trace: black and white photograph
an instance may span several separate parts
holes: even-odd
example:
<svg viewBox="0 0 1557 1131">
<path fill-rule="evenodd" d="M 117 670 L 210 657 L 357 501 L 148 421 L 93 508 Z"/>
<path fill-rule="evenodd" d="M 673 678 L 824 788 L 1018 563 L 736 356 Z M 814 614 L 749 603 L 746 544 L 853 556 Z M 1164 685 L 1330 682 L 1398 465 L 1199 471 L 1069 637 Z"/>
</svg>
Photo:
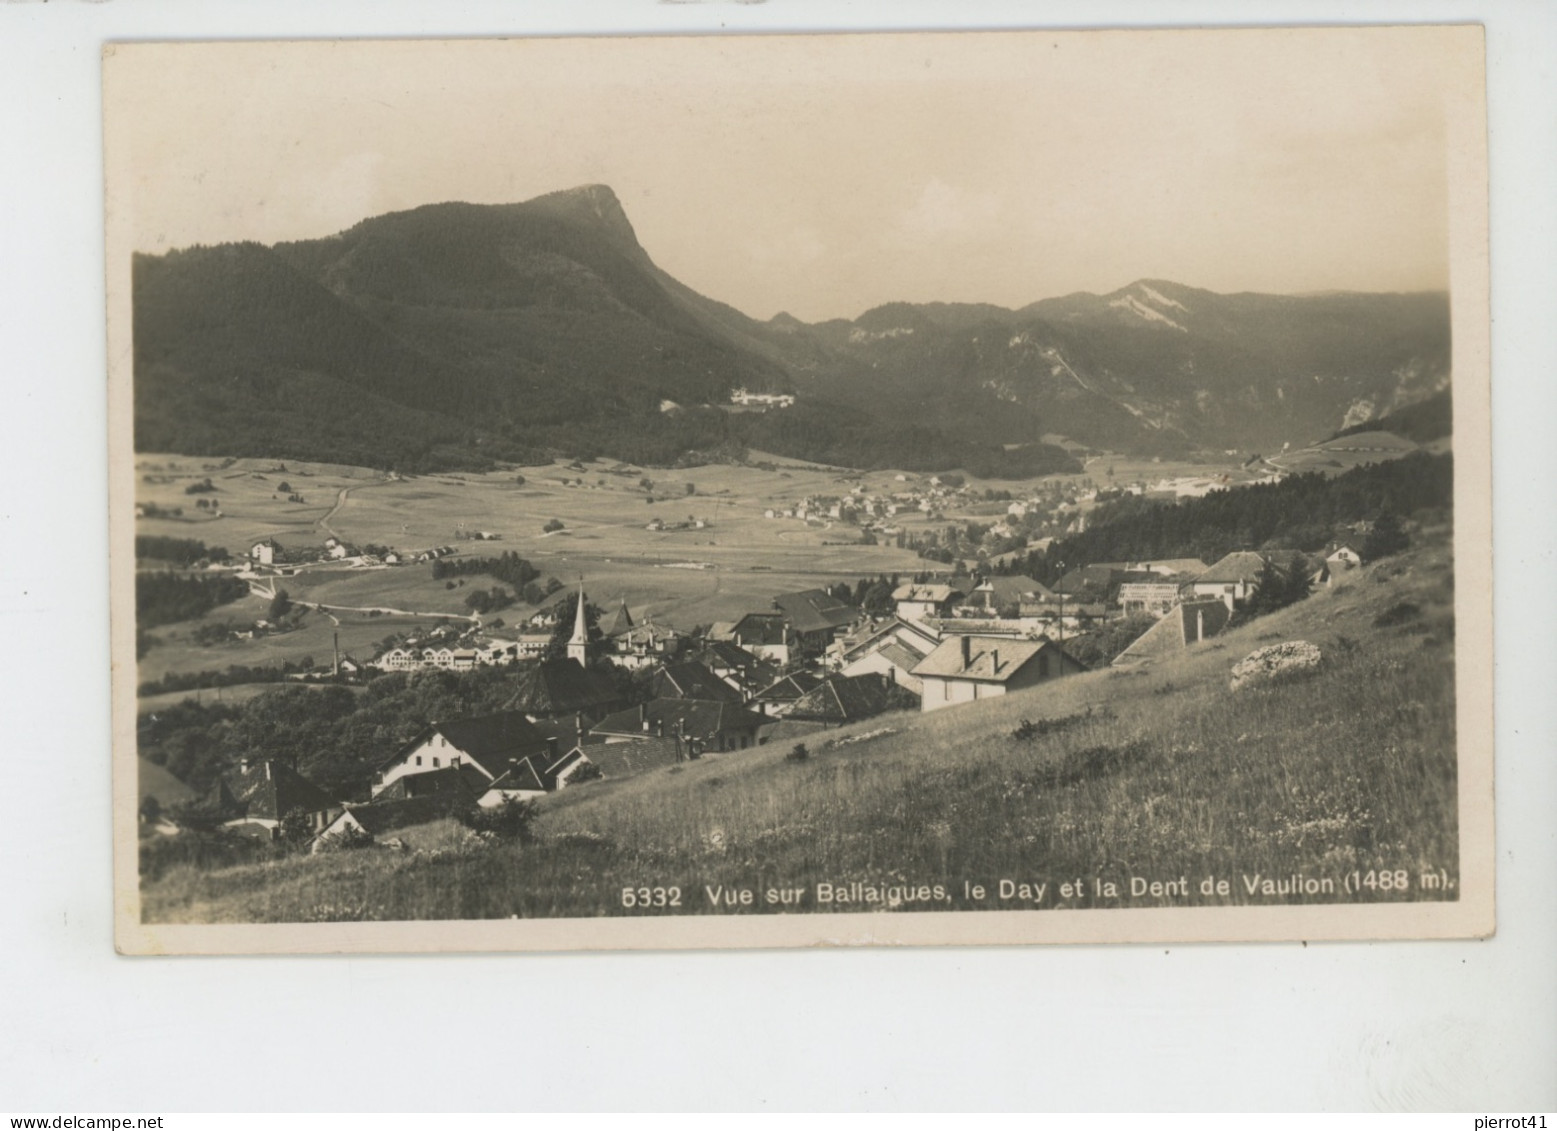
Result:
<svg viewBox="0 0 1557 1131">
<path fill-rule="evenodd" d="M 468 40 L 114 43 L 103 50 L 109 344 L 116 943 L 132 954 L 1485 937 L 1494 931 L 1487 139 L 1481 29 L 1423 26 Z"/>
</svg>

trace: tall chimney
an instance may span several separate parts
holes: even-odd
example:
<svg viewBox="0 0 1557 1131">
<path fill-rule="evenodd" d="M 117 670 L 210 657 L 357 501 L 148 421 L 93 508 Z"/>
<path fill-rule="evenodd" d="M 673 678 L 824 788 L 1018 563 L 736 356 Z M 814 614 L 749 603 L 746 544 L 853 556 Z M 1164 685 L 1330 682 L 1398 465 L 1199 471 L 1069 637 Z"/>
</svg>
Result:
<svg viewBox="0 0 1557 1131">
<path fill-rule="evenodd" d="M 971 637 L 965 634 L 960 637 L 961 659 L 962 670 L 967 670 L 971 665 Z"/>
<path fill-rule="evenodd" d="M 998 647 L 992 650 L 992 669 L 994 674 L 998 674 L 1000 667 Z"/>
</svg>

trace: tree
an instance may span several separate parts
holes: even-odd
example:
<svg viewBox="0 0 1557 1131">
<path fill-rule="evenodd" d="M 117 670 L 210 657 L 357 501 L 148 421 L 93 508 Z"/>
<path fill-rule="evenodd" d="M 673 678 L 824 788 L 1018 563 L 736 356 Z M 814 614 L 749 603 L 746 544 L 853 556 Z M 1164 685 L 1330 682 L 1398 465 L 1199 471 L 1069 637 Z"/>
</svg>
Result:
<svg viewBox="0 0 1557 1131">
<path fill-rule="evenodd" d="M 1409 538 L 1401 528 L 1398 518 L 1392 512 L 1384 511 L 1376 520 L 1371 531 L 1367 536 L 1363 548 L 1363 555 L 1366 560 L 1371 561 L 1400 552 L 1409 546 Z"/>
<path fill-rule="evenodd" d="M 160 818 L 162 809 L 159 799 L 154 795 L 149 794 L 140 802 L 139 813 L 140 820 L 148 824 L 156 824 Z"/>
<path fill-rule="evenodd" d="M 279 838 L 283 846 L 292 851 L 297 851 L 306 847 L 312 839 L 313 831 L 311 819 L 308 813 L 301 809 L 295 808 L 284 814 L 279 827 Z"/>
<path fill-rule="evenodd" d="M 278 621 L 285 617 L 292 607 L 291 599 L 286 589 L 278 587 L 268 607 L 267 614 L 267 619 L 273 622 Z"/>
<path fill-rule="evenodd" d="M 1287 604 L 1286 597 L 1286 578 L 1281 571 L 1277 569 L 1271 559 L 1266 558 L 1255 580 L 1255 588 L 1245 604 L 1245 610 L 1252 616 L 1258 616 L 1273 612 Z"/>
</svg>

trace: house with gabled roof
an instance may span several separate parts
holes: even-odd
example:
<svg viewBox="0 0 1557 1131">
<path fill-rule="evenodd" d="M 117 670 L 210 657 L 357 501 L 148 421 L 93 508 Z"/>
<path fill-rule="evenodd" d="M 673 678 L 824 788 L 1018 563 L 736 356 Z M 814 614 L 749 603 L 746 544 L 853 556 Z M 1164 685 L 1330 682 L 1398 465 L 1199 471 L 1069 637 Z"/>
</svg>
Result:
<svg viewBox="0 0 1557 1131">
<path fill-rule="evenodd" d="M 758 744 L 758 734 L 766 720 L 735 702 L 660 698 L 605 717 L 592 727 L 590 733 L 604 738 L 609 743 L 671 737 L 695 744 L 699 750 L 724 751 L 744 749 Z"/>
<path fill-rule="evenodd" d="M 929 651 L 916 651 L 894 636 L 889 638 L 877 648 L 861 653 L 838 670 L 840 675 L 851 677 L 870 675 L 883 677 L 916 695 L 921 695 L 923 690 L 922 680 L 913 674 L 913 670 Z"/>
<path fill-rule="evenodd" d="M 819 655 L 835 637 L 859 619 L 861 610 L 821 589 L 812 589 L 777 595 L 773 600 L 774 607 L 783 616 L 790 638 L 792 650 L 804 655 Z"/>
<path fill-rule="evenodd" d="M 709 640 L 691 659 L 704 666 L 730 685 L 741 689 L 750 688 L 772 665 L 751 652 L 728 640 Z"/>
<path fill-rule="evenodd" d="M 577 749 L 577 754 L 599 769 L 603 778 L 610 780 L 671 766 L 687 759 L 689 743 L 674 735 L 666 738 L 653 737 L 632 741 L 613 742 Z"/>
<path fill-rule="evenodd" d="M 1333 569 L 1347 569 L 1359 567 L 1364 563 L 1363 548 L 1363 538 L 1351 538 L 1342 540 L 1333 541 L 1326 546 L 1324 554 L 1326 563 Z"/>
<path fill-rule="evenodd" d="M 1235 551 L 1225 556 L 1191 581 L 1187 588 L 1194 597 L 1215 597 L 1227 605 L 1230 611 L 1247 600 L 1258 587 L 1259 576 L 1268 562 L 1276 570 L 1289 574 L 1296 569 L 1312 576 L 1313 571 L 1306 555 L 1296 550 L 1270 550 L 1266 551 Z"/>
<path fill-rule="evenodd" d="M 886 710 L 888 681 L 883 677 L 875 674 L 852 676 L 834 674 L 828 676 L 794 703 L 786 714 L 787 718 L 798 721 L 818 722 L 830 726 L 841 726 L 875 716 Z"/>
<path fill-rule="evenodd" d="M 693 660 L 663 665 L 654 673 L 652 687 L 654 695 L 659 698 L 694 699 L 740 703 L 745 701 L 741 691 L 719 677 L 707 667 Z"/>
<path fill-rule="evenodd" d="M 488 783 L 507 772 L 513 764 L 533 758 L 544 760 L 555 756 L 554 744 L 519 711 L 506 711 L 490 715 L 434 723 L 425 728 L 380 764 L 374 778 L 372 794 L 375 798 L 401 777 L 424 774 L 452 767 L 471 767 Z"/>
<path fill-rule="evenodd" d="M 1224 602 L 1214 597 L 1203 597 L 1178 604 L 1116 657 L 1112 662 L 1113 666 L 1127 667 L 1143 663 L 1158 657 L 1173 655 L 1218 634 L 1225 629 L 1232 615 Z"/>
<path fill-rule="evenodd" d="M 1266 564 L 1265 558 L 1253 551 L 1234 551 L 1223 557 L 1189 583 L 1189 592 L 1198 597 L 1214 597 L 1222 601 L 1231 610 L 1248 599 L 1257 587 L 1258 579 Z"/>
<path fill-rule="evenodd" d="M 748 612 L 731 626 L 729 641 L 752 655 L 781 664 L 787 664 L 790 659 L 792 642 L 787 617 L 780 611 Z M 719 643 L 716 636 L 711 642 Z"/>
<path fill-rule="evenodd" d="M 922 680 L 921 710 L 926 712 L 957 704 L 1000 696 L 1056 678 L 1085 671 L 1087 667 L 1050 640 L 960 635 L 949 637 L 915 667 L 912 674 Z"/>
<path fill-rule="evenodd" d="M 645 622 L 609 637 L 612 650 L 609 659 L 619 666 L 634 670 L 673 660 L 680 655 L 686 639 L 672 628 Z"/>
<path fill-rule="evenodd" d="M 897 616 L 911 620 L 918 620 L 928 617 L 950 617 L 952 607 L 965 596 L 963 591 L 947 584 L 939 583 L 908 583 L 900 586 L 891 593 Z"/>
<path fill-rule="evenodd" d="M 296 771 L 289 763 L 278 759 L 245 760 L 240 761 L 237 771 L 223 775 L 213 788 L 211 803 L 221 817 L 224 827 L 242 831 L 258 832 L 272 839 L 279 836 L 282 821 L 295 812 L 304 813 L 315 832 L 325 827 L 341 808 L 340 804 L 322 789 Z"/>
<path fill-rule="evenodd" d="M 997 616 L 1001 610 L 1016 610 L 1023 601 L 1039 601 L 1054 598 L 1054 592 L 1037 580 L 1019 575 L 992 575 L 979 582 L 959 605 L 963 608 L 973 610 L 973 615 Z"/>
<path fill-rule="evenodd" d="M 402 774 L 371 795 L 374 801 L 396 801 L 438 796 L 456 803 L 474 803 L 489 787 L 491 779 L 473 764 L 466 762 L 418 774 Z"/>
<path fill-rule="evenodd" d="M 782 717 L 803 696 L 822 682 L 822 676 L 809 672 L 796 672 L 785 676 L 757 692 L 753 697 L 751 706 L 768 717 Z"/>
<path fill-rule="evenodd" d="M 374 839 L 399 830 L 448 817 L 456 802 L 447 795 L 430 794 L 418 797 L 378 800 L 350 805 L 343 809 L 314 836 L 310 850 L 315 853 L 329 849 L 332 845 L 356 836 Z"/>
</svg>

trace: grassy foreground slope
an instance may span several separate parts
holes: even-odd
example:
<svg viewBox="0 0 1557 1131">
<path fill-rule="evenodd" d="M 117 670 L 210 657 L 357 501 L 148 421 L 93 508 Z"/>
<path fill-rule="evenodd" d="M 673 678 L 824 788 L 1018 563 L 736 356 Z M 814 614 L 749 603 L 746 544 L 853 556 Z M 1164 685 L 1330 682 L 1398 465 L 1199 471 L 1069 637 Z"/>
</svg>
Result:
<svg viewBox="0 0 1557 1131">
<path fill-rule="evenodd" d="M 646 913 L 622 907 L 623 887 L 680 887 L 681 914 L 713 911 L 708 888 L 753 890 L 752 912 L 867 910 L 891 905 L 913 910 L 1150 906 L 1455 898 L 1458 876 L 1451 566 L 1446 534 L 1407 553 L 1340 577 L 1332 588 L 1143 672 L 1099 671 L 974 706 L 882 717 L 825 736 L 834 740 L 892 731 L 838 746 L 813 736 L 807 761 L 786 760 L 790 741 L 623 780 L 590 783 L 551 795 L 539 805 L 538 843 L 487 845 L 437 828 L 411 832 L 411 852 L 368 850 L 201 872 L 175 869 L 144 889 L 148 921 L 264 921 L 571 916 Z M 1306 638 L 1324 650 L 1322 670 L 1303 682 L 1231 692 L 1228 669 L 1257 646 Z M 1188 891 L 1133 894 L 1131 884 L 1183 878 Z M 1025 740 L 1013 734 L 1023 720 L 1062 720 Z M 820 901 L 820 884 L 863 896 L 861 902 Z M 1034 885 L 1029 897 L 999 898 L 1001 880 Z M 790 906 L 765 902 L 768 888 L 802 890 Z M 1296 894 L 1263 890 L 1264 880 L 1285 882 L 1301 876 Z M 1229 880 L 1227 894 L 1199 892 L 1208 875 Z M 1060 883 L 1080 878 L 1084 893 L 1062 896 Z M 964 883 L 984 885 L 985 899 L 969 898 Z M 1345 890 L 1352 876 L 1375 884 Z M 1445 886 L 1421 884 L 1430 872 Z"/>
</svg>

